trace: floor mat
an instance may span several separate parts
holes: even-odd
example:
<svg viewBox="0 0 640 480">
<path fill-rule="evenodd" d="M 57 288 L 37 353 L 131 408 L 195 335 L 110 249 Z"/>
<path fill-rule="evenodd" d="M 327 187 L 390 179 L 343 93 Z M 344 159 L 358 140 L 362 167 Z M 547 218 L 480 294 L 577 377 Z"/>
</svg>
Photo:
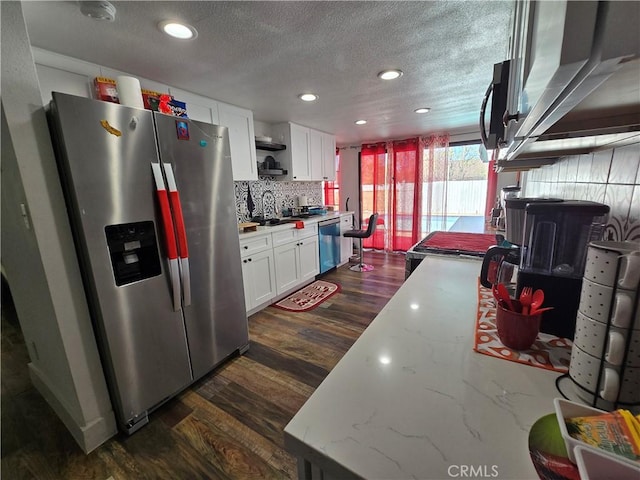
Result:
<svg viewBox="0 0 640 480">
<path fill-rule="evenodd" d="M 474 350 L 479 353 L 562 373 L 567 373 L 571 356 L 572 342 L 568 339 L 559 337 L 541 332 L 532 346 L 529 350 L 517 351 L 503 345 L 498 337 L 495 320 L 496 316 L 495 302 L 491 290 L 482 286 L 478 281 L 478 303 L 475 333 Z"/>
<path fill-rule="evenodd" d="M 412 249 L 417 252 L 447 253 L 456 254 L 462 254 L 478 256 L 483 256 L 489 247 L 497 244 L 495 235 L 491 234 L 435 231 L 430 234 Z"/>
<path fill-rule="evenodd" d="M 284 310 L 301 312 L 310 310 L 316 307 L 336 293 L 340 291 L 340 285 L 322 280 L 318 280 L 314 282 L 272 305 L 273 306 Z"/>
</svg>

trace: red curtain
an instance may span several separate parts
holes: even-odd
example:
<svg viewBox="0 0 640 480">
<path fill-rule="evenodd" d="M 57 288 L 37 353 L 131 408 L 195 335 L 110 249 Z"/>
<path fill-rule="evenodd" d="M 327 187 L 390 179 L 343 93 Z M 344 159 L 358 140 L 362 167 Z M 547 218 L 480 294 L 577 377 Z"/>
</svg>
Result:
<svg viewBox="0 0 640 480">
<path fill-rule="evenodd" d="M 390 247 L 392 251 L 407 251 L 420 240 L 421 171 L 420 152 L 420 143 L 418 138 L 393 142 L 392 163 L 392 186 Z"/>
<path fill-rule="evenodd" d="M 361 151 L 361 201 L 362 209 L 361 228 L 367 228 L 369 216 L 374 213 L 379 213 L 378 223 L 375 234 L 362 242 L 365 248 L 385 249 L 384 228 L 388 217 L 386 207 L 388 191 L 386 187 L 387 181 L 387 172 L 386 161 L 387 151 L 385 142 L 363 145 Z"/>
<path fill-rule="evenodd" d="M 420 240 L 421 188 L 421 146 L 418 138 L 386 143 L 366 144 L 361 147 L 361 172 L 362 228 L 366 228 L 369 215 L 375 212 L 379 214 L 375 234 L 362 242 L 365 248 L 382 249 L 388 251 L 406 251 Z"/>
</svg>

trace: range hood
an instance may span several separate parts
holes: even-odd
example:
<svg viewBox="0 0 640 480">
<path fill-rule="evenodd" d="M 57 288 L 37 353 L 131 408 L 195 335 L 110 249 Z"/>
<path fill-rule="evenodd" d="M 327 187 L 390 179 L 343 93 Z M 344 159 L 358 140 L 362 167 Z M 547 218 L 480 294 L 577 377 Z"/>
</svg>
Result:
<svg viewBox="0 0 640 480">
<path fill-rule="evenodd" d="M 614 148 L 633 143 L 640 142 L 640 59 L 636 58 L 624 64 L 603 83 L 541 135 L 524 139 L 516 139 L 508 148 L 502 151 L 496 166 L 502 170 L 524 170 L 552 163 L 559 157 L 589 153 L 600 150 Z"/>
<path fill-rule="evenodd" d="M 637 29 L 640 21 L 640 5 L 636 2 L 564 2 L 555 3 L 539 2 L 526 2 L 518 5 L 529 5 L 528 11 L 524 9 L 521 18 L 525 19 L 521 32 L 527 47 L 524 60 L 513 52 L 507 109 L 502 116 L 505 126 L 505 140 L 499 145 L 497 170 L 523 170 L 554 162 L 560 157 L 583 154 L 640 142 L 640 36 Z"/>
</svg>

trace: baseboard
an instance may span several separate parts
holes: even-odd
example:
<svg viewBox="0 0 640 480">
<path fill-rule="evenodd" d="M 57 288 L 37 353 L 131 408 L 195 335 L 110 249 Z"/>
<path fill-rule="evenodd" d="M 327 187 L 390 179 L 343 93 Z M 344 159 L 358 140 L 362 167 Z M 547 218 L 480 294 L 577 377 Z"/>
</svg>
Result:
<svg viewBox="0 0 640 480">
<path fill-rule="evenodd" d="M 40 393 L 62 421 L 83 451 L 87 454 L 99 446 L 117 433 L 117 428 L 113 411 L 110 410 L 106 415 L 99 417 L 83 425 L 78 424 L 73 417 L 65 403 L 50 384 L 42 373 L 32 362 L 28 364 L 31 381 L 34 386 Z"/>
</svg>

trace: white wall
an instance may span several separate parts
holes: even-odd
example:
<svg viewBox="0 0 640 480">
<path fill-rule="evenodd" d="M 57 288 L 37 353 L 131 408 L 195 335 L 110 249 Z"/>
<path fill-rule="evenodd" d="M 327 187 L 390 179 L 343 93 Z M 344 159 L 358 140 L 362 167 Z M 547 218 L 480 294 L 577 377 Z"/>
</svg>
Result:
<svg viewBox="0 0 640 480">
<path fill-rule="evenodd" d="M 340 176 L 339 180 L 340 190 L 340 210 L 345 210 L 346 206 L 345 201 L 349 197 L 349 210 L 355 211 L 355 225 L 359 225 L 359 204 L 360 200 L 359 181 L 359 176 L 358 155 L 361 148 L 355 148 L 347 147 L 340 150 Z"/>
<path fill-rule="evenodd" d="M 92 329 L 53 153 L 34 64 L 20 2 L 1 2 L 2 90 L 2 268 L 9 284 L 30 356 L 29 371 L 34 384 L 63 421 L 81 447 L 88 452 L 116 433 L 115 421 Z"/>
</svg>

